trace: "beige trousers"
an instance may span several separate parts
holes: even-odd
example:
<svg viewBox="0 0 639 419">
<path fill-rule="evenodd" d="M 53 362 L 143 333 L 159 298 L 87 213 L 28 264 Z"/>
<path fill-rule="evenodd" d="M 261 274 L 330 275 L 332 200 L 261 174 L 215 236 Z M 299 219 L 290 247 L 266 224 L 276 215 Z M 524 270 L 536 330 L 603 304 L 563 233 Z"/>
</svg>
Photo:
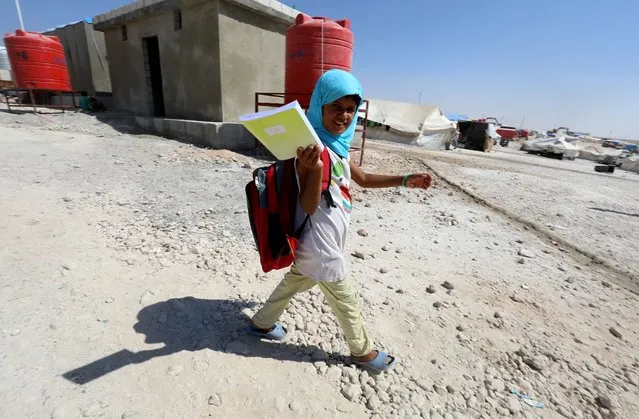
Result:
<svg viewBox="0 0 639 419">
<path fill-rule="evenodd" d="M 357 290 L 353 281 L 348 278 L 340 281 L 330 282 L 315 281 L 303 275 L 293 266 L 273 292 L 263 307 L 253 317 L 253 324 L 259 329 L 268 329 L 275 324 L 287 306 L 290 300 L 295 294 L 306 291 L 318 284 L 328 303 L 332 309 L 343 331 L 352 356 L 358 357 L 368 355 L 373 349 L 373 342 L 369 337 L 363 323 Z"/>
</svg>

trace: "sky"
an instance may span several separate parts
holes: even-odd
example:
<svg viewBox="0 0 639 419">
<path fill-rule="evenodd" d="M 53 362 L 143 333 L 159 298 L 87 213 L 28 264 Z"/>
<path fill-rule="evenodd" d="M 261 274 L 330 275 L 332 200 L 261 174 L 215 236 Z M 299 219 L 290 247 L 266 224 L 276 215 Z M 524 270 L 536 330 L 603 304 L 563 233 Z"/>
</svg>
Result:
<svg viewBox="0 0 639 419">
<path fill-rule="evenodd" d="M 537 129 L 547 129 L 565 126 L 577 131 L 619 138 L 639 139 L 639 125 L 631 122 L 639 108 L 639 1 L 633 0 L 453 0 L 443 1 L 421 0 L 363 0 L 355 1 L 323 0 L 283 0 L 286 4 L 308 14 L 336 19 L 350 18 L 355 38 L 353 72 L 362 82 L 367 97 L 411 102 L 437 105 L 446 113 L 468 114 L 473 117 L 495 116 L 504 124 Z M 21 0 L 25 24 L 28 30 L 38 31 L 93 16 L 128 3 L 124 0 Z M 19 26 L 12 1 L 6 0 L 0 18 L 0 33 L 11 32 Z"/>
</svg>

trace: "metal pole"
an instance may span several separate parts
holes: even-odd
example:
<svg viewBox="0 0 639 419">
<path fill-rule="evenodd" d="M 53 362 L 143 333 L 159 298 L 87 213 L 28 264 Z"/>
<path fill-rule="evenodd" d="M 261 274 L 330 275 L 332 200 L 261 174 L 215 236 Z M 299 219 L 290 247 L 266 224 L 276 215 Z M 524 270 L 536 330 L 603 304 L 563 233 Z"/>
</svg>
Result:
<svg viewBox="0 0 639 419">
<path fill-rule="evenodd" d="M 25 30 L 22 14 L 20 5 L 19 0 L 15 0 L 15 3 L 17 11 L 19 21 L 21 30 Z"/>
</svg>

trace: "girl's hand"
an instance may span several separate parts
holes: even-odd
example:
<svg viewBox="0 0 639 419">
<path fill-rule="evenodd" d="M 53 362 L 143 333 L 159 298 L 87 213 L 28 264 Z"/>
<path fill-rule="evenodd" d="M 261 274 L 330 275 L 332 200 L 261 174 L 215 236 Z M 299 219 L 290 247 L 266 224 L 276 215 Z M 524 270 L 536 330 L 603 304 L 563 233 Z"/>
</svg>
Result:
<svg viewBox="0 0 639 419">
<path fill-rule="evenodd" d="M 323 168 L 323 163 L 320 158 L 321 154 L 320 146 L 316 145 L 312 145 L 304 149 L 301 147 L 297 149 L 298 162 L 301 169 L 308 171 L 321 171 Z"/>
<path fill-rule="evenodd" d="M 408 177 L 405 182 L 406 187 L 411 188 L 428 189 L 432 184 L 432 177 L 428 174 L 413 174 Z"/>
</svg>

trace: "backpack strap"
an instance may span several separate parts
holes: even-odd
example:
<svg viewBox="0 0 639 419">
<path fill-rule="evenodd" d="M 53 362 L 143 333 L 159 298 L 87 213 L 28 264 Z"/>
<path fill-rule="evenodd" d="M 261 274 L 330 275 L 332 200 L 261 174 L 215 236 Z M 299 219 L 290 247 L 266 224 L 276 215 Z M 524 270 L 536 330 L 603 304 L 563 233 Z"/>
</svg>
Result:
<svg viewBox="0 0 639 419">
<path fill-rule="evenodd" d="M 337 207 L 329 190 L 331 182 L 332 164 L 328 149 L 325 145 L 320 157 L 323 164 L 322 185 L 321 194 L 325 199 L 327 203 L 328 207 L 335 208 Z"/>
</svg>

